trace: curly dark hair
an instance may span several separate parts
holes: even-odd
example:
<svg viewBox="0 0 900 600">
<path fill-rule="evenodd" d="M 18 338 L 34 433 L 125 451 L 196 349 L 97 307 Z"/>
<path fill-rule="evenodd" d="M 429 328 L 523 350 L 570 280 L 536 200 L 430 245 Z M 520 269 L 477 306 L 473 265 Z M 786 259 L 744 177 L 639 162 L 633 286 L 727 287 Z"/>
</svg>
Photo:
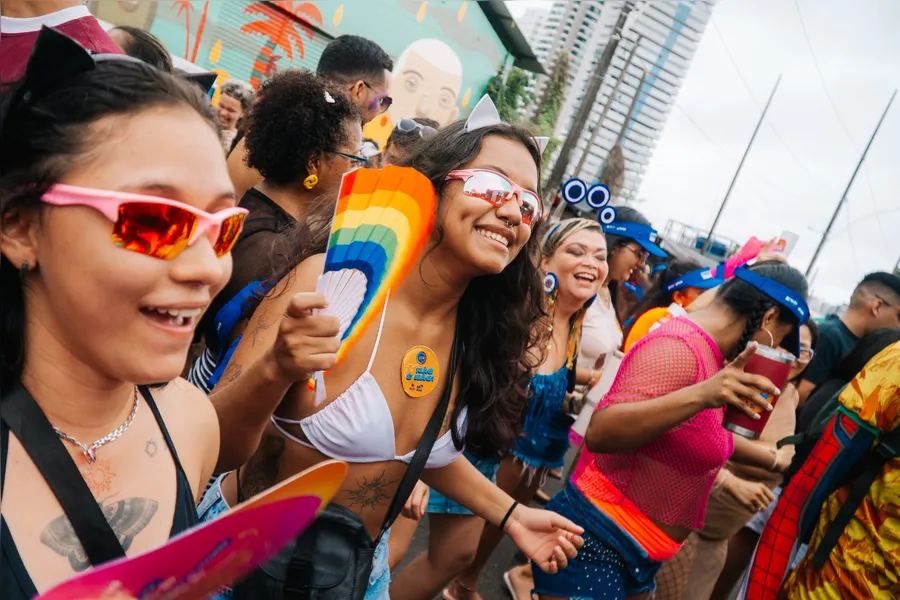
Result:
<svg viewBox="0 0 900 600">
<path fill-rule="evenodd" d="M 452 438 L 457 448 L 464 448 L 478 458 L 499 458 L 510 449 L 520 429 L 528 399 L 527 387 L 531 375 L 544 359 L 544 350 L 549 337 L 546 327 L 535 326 L 548 318 L 543 306 L 540 242 L 545 225 L 542 221 L 534 230 L 522 251 L 500 274 L 483 276 L 472 280 L 461 298 L 458 310 L 460 353 L 459 377 L 460 387 L 452 418 Z M 485 137 L 498 136 L 519 142 L 527 148 L 535 163 L 537 172 L 541 173 L 541 153 L 531 133 L 523 127 L 501 123 L 464 134 L 465 122 L 459 121 L 441 130 L 408 159 L 406 164 L 426 175 L 435 187 L 440 203 L 446 184 L 446 175 L 479 155 Z M 301 261 L 326 249 L 333 203 L 316 202 L 305 220 L 296 224 L 282 239 L 276 252 L 276 266 L 268 281 L 277 283 L 288 276 Z M 457 425 L 462 408 L 468 409 L 468 428 L 464 439 Z M 441 228 L 437 223 L 438 240 L 431 248 L 441 243 Z"/>
<path fill-rule="evenodd" d="M 330 42 L 323 51 L 317 65 L 317 75 L 327 79 L 344 82 L 371 79 L 372 83 L 379 82 L 383 79 L 385 70 L 393 71 L 393 62 L 389 55 L 377 44 L 369 39 L 354 35 L 341 35 Z"/>
<path fill-rule="evenodd" d="M 732 359 L 746 347 L 761 326 L 764 315 L 772 307 L 778 308 L 778 319 L 780 323 L 799 325 L 797 317 L 779 304 L 769 296 L 752 285 L 734 276 L 720 287 L 716 296 L 716 301 L 725 303 L 737 316 L 745 318 L 746 323 L 734 352 L 727 358 Z M 765 261 L 752 265 L 749 270 L 760 276 L 771 279 L 795 292 L 805 300 L 808 296 L 808 283 L 804 276 L 797 269 L 778 261 Z"/>
<path fill-rule="evenodd" d="M 0 219 L 16 210 L 38 210 L 43 193 L 91 155 L 96 145 L 113 143 L 91 131 L 91 124 L 111 115 L 127 116 L 158 106 L 184 106 L 196 112 L 215 131 L 216 125 L 207 110 L 208 101 L 194 84 L 135 60 L 123 59 L 97 61 L 93 69 L 55 79 L 51 87 L 29 92 L 28 101 L 22 100 L 24 83 L 9 87 L 0 98 L 0 192 Z M 25 299 L 19 268 L 2 255 L 0 262 L 0 388 L 6 388 L 20 378 L 25 356 Z M 41 32 L 44 39 L 55 35 Z"/>
<path fill-rule="evenodd" d="M 362 119 L 357 108 L 341 91 L 310 72 L 295 70 L 289 70 L 277 74 L 263 84 L 258 100 L 251 110 L 249 127 L 246 136 L 247 164 L 276 185 L 284 185 L 303 180 L 308 174 L 307 166 L 310 159 L 319 153 L 334 150 L 347 142 L 347 123 L 355 121 L 360 124 Z"/>
</svg>

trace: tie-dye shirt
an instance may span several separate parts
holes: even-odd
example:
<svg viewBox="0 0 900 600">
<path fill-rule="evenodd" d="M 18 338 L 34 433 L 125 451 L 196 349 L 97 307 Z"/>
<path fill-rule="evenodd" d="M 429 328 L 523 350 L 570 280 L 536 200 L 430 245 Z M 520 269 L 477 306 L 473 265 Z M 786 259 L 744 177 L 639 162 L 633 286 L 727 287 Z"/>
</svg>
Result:
<svg viewBox="0 0 900 600">
<path fill-rule="evenodd" d="M 900 598 L 900 458 L 895 458 L 886 464 L 881 474 L 871 488 L 821 570 L 812 565 L 812 557 L 829 524 L 837 515 L 849 492 L 849 486 L 839 490 L 826 499 L 810 541 L 810 550 L 784 586 L 789 600 L 816 600 L 854 598 L 881 600 Z M 871 359 L 840 396 L 840 403 L 885 433 L 900 426 L 900 341 L 890 346 Z"/>
</svg>

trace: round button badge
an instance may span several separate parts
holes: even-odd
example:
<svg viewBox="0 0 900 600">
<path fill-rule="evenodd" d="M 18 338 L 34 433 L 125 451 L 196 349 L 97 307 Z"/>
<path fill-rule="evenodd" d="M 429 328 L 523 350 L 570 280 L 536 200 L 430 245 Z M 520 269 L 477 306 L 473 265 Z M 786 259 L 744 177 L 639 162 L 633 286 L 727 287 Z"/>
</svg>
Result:
<svg viewBox="0 0 900 600">
<path fill-rule="evenodd" d="M 431 349 L 425 346 L 414 346 L 408 350 L 404 356 L 401 367 L 401 384 L 406 394 L 411 397 L 421 397 L 430 393 L 436 388 L 440 375 L 440 369 L 436 355 Z"/>
</svg>

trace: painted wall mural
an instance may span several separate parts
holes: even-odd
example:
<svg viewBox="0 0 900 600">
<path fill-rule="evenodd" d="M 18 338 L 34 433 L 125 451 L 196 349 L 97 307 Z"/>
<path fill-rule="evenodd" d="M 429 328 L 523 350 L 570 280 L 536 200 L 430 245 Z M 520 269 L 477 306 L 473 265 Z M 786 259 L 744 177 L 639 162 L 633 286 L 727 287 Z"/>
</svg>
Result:
<svg viewBox="0 0 900 600">
<path fill-rule="evenodd" d="M 219 75 L 218 84 L 232 77 L 245 80 L 257 87 L 273 73 L 289 68 L 314 69 L 325 46 L 333 38 L 343 34 L 361 35 L 377 42 L 393 57 L 395 65 L 391 95 L 395 99 L 389 112 L 366 125 L 365 135 L 383 144 L 398 119 L 406 117 L 428 117 L 444 125 L 467 113 L 485 88 L 488 81 L 507 59 L 508 54 L 477 2 L 454 0 L 386 0 L 316 1 L 276 0 L 272 2 L 237 0 L 94 0 L 90 7 L 100 19 L 117 24 L 125 24 L 146 29 L 161 39 L 171 52 Z"/>
</svg>

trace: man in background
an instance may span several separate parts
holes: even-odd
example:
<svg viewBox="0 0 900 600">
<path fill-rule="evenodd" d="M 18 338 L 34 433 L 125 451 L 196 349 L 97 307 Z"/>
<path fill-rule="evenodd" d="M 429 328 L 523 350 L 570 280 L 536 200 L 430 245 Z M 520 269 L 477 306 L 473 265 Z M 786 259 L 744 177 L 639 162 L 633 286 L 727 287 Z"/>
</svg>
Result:
<svg viewBox="0 0 900 600">
<path fill-rule="evenodd" d="M 386 111 L 392 101 L 388 93 L 390 87 L 393 62 L 389 55 L 376 43 L 360 36 L 342 35 L 331 41 L 324 50 L 319 60 L 316 73 L 320 77 L 330 80 L 347 91 L 348 97 L 355 103 L 363 118 L 363 124 Z M 248 189 L 263 180 L 258 172 L 246 165 L 246 150 L 242 138 L 230 153 L 228 160 L 229 173 L 238 198 Z"/>
<path fill-rule="evenodd" d="M 886 272 L 876 272 L 865 276 L 855 289 L 851 297 L 849 308 L 840 317 L 834 314 L 828 316 L 819 326 L 819 337 L 814 356 L 798 388 L 801 406 L 816 386 L 826 379 L 835 367 L 853 348 L 862 336 L 881 328 L 900 328 L 900 277 Z"/>
<path fill-rule="evenodd" d="M 52 27 L 76 41 L 92 53 L 123 53 L 107 34 L 97 20 L 79 0 L 1 0 L 0 5 L 0 34 L 3 38 L 0 47 L 0 90 L 21 78 L 40 29 L 44 26 Z"/>
</svg>

